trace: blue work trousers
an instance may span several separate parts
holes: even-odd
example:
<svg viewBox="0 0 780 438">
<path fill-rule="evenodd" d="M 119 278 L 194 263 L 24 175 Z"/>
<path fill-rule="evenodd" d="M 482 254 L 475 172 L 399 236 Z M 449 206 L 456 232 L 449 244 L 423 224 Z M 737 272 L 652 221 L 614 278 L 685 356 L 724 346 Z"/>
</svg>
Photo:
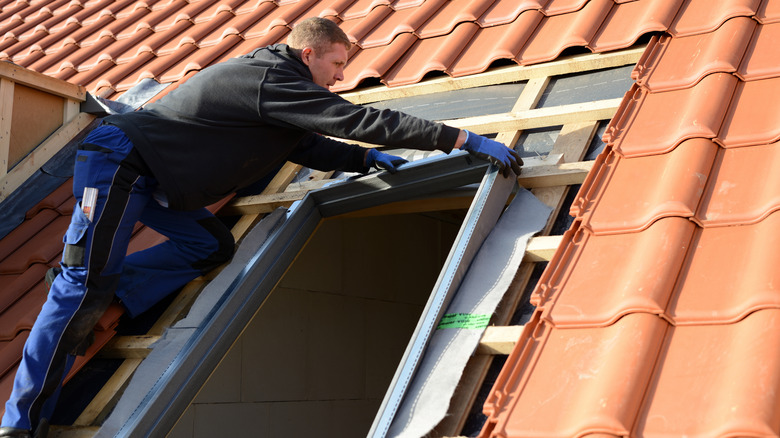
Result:
<svg viewBox="0 0 780 438">
<path fill-rule="evenodd" d="M 91 132 L 79 147 L 74 168 L 73 192 L 77 200 L 69 227 L 64 237 L 65 247 L 61 264 L 63 270 L 52 283 L 48 297 L 29 335 L 16 376 L 12 394 L 7 403 L 2 425 L 33 430 L 41 420 L 50 418 L 63 379 L 70 369 L 75 355 L 84 353 L 89 345 L 93 328 L 116 295 L 132 317 L 136 316 L 188 282 L 228 260 L 233 254 L 234 241 L 230 231 L 206 209 L 191 211 L 177 211 L 165 207 L 152 197 L 159 186 L 138 153 L 121 130 L 111 125 L 102 125 Z M 145 250 L 126 256 L 129 241 L 135 225 L 139 221 L 169 238 L 165 242 Z M 93 217 L 91 222 L 81 209 L 84 187 L 99 189 Z"/>
</svg>

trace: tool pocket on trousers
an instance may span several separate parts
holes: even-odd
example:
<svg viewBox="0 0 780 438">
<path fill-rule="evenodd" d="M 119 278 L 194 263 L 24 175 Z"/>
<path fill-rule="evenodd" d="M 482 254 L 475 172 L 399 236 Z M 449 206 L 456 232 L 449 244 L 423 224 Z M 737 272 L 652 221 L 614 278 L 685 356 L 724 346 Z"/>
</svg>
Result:
<svg viewBox="0 0 780 438">
<path fill-rule="evenodd" d="M 79 202 L 74 207 L 74 209 L 70 224 L 63 238 L 63 241 L 65 245 L 62 262 L 65 267 L 82 267 L 85 265 L 86 245 L 86 237 L 90 222 L 83 212 Z"/>
<path fill-rule="evenodd" d="M 85 187 L 95 187 L 99 179 L 105 179 L 112 175 L 105 175 L 103 171 L 112 158 L 112 151 L 109 149 L 88 144 L 81 144 L 76 152 L 73 181 L 74 195 L 80 195 Z"/>
</svg>

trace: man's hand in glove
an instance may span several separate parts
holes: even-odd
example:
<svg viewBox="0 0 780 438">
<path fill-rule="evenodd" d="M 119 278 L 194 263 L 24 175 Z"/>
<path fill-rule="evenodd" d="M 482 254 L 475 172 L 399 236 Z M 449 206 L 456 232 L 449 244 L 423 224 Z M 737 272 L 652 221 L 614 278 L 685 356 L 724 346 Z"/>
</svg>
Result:
<svg viewBox="0 0 780 438">
<path fill-rule="evenodd" d="M 369 149 L 366 154 L 365 163 L 366 167 L 375 167 L 378 169 L 383 169 L 393 173 L 397 172 L 397 166 L 409 162 L 405 159 L 397 156 L 387 154 L 374 149 Z"/>
<path fill-rule="evenodd" d="M 498 166 L 505 177 L 508 177 L 512 170 L 517 176 L 521 172 L 520 167 L 524 162 L 514 149 L 508 147 L 503 144 L 485 137 L 464 130 L 466 137 L 465 142 L 459 147 L 475 156 L 486 160 Z"/>
</svg>

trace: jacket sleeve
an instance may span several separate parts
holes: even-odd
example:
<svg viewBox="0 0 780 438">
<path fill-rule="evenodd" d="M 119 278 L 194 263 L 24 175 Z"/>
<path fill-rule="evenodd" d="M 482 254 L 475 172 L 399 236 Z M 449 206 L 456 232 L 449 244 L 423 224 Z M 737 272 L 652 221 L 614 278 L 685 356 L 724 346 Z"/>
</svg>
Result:
<svg viewBox="0 0 780 438">
<path fill-rule="evenodd" d="M 370 169 L 364 165 L 364 157 L 367 149 L 359 146 L 342 142 L 328 138 L 318 134 L 311 133 L 304 137 L 288 158 L 291 162 L 322 171 L 342 170 L 340 171 L 367 173 Z"/>
<path fill-rule="evenodd" d="M 459 129 L 409 115 L 401 112 L 388 109 L 378 109 L 368 106 L 354 104 L 322 87 L 289 72 L 273 70 L 268 72 L 262 87 L 259 106 L 261 115 L 267 121 L 283 126 L 292 127 L 335 137 L 394 147 L 427 150 L 441 150 L 448 154 L 452 149 L 458 136 Z"/>
</svg>

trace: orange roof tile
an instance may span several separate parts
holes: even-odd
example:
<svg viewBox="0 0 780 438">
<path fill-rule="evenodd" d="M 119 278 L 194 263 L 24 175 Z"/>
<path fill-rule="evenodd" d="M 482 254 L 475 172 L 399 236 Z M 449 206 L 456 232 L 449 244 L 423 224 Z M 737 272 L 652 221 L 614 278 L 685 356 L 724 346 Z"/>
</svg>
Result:
<svg viewBox="0 0 780 438">
<path fill-rule="evenodd" d="M 776 436 L 780 420 L 777 408 L 780 375 L 777 371 L 780 361 L 776 346 L 780 345 L 780 311 L 774 309 L 755 312 L 738 323 L 730 324 L 671 327 L 662 349 L 662 361 L 646 391 L 653 396 L 647 399 L 636 424 L 635 436 Z"/>
<path fill-rule="evenodd" d="M 522 342 L 509 357 L 485 405 L 485 413 L 498 421 L 489 423 L 480 436 L 524 437 L 571 437 L 592 434 L 614 436 L 629 436 L 645 395 L 644 391 L 651 377 L 668 325 L 663 319 L 647 313 L 632 313 L 603 328 L 586 328 L 558 329 L 543 322 L 529 326 L 522 338 Z"/>
<path fill-rule="evenodd" d="M 645 12 L 646 25 L 632 27 L 631 36 L 624 35 L 623 23 L 633 20 L 624 11 L 637 10 L 648 2 L 627 2 L 618 6 L 611 0 L 527 0 L 512 2 L 489 0 L 333 0 L 329 1 L 301 0 L 278 2 L 270 0 L 161 0 L 145 2 L 138 0 L 80 2 L 63 0 L 40 0 L 35 7 L 22 3 L 15 3 L 0 13 L 0 29 L 13 29 L 0 43 L 0 58 L 55 77 L 85 86 L 91 92 L 111 96 L 126 91 L 145 77 L 163 81 L 178 81 L 190 71 L 196 71 L 214 62 L 248 52 L 257 47 L 283 41 L 292 26 L 305 17 L 314 15 L 325 16 L 343 23 L 345 29 L 358 46 L 348 65 L 349 82 L 340 84 L 333 91 L 344 91 L 355 87 L 363 79 L 378 78 L 391 85 L 411 83 L 433 70 L 457 76 L 486 69 L 490 62 L 500 59 L 511 59 L 527 64 L 554 58 L 568 47 L 589 45 L 599 51 L 628 46 L 643 33 L 663 29 L 651 12 Z M 395 62 L 414 45 L 424 44 L 422 51 L 437 45 L 428 39 L 453 37 L 446 47 L 467 46 L 469 42 L 461 26 L 479 30 L 478 36 L 497 35 L 509 45 L 485 52 L 478 60 L 465 55 L 456 61 L 453 57 L 472 50 L 462 50 L 415 69 L 402 60 L 392 72 L 390 64 L 380 70 L 370 63 L 377 56 L 361 56 L 363 50 L 397 48 L 400 39 L 402 49 L 389 55 Z M 612 4 L 618 15 L 593 39 Z M 667 2 L 660 3 L 667 16 L 676 9 Z M 538 27 L 538 36 L 528 39 L 527 34 Z M 546 15 L 540 24 L 536 22 L 539 13 Z M 495 28 L 495 32 L 482 34 L 481 30 Z"/>
<path fill-rule="evenodd" d="M 685 0 L 677 17 L 668 30 L 671 35 L 679 37 L 714 31 L 730 18 L 741 16 L 753 17 L 757 12 L 761 0 L 725 0 L 717 2 L 712 2 L 705 0 Z"/>
<path fill-rule="evenodd" d="M 738 17 L 727 21 L 717 31 L 685 37 L 674 38 L 670 36 L 654 37 L 646 50 L 645 55 L 636 66 L 633 76 L 642 87 L 653 92 L 669 91 L 689 88 L 695 85 L 707 75 L 718 72 L 727 73 L 736 72 L 739 67 L 757 24 L 754 20 L 746 17 Z"/>
<path fill-rule="evenodd" d="M 778 117 L 777 108 L 780 97 L 780 76 L 756 81 L 742 82 L 737 87 L 732 105 L 730 106 L 718 135 L 717 141 L 725 147 L 734 147 L 765 144 L 780 140 L 780 126 L 777 122 Z"/>
<path fill-rule="evenodd" d="M 580 11 L 564 13 L 547 17 L 540 23 L 535 32 L 518 55 L 516 59 L 522 64 L 533 64 L 547 61 L 557 58 L 565 48 L 576 46 L 586 46 L 590 44 L 591 40 L 601 26 L 609 12 L 615 5 L 612 0 L 590 0 Z M 577 2 L 566 2 L 554 0 L 548 4 L 548 8 L 554 4 L 573 3 L 576 7 Z M 548 9 L 547 14 L 551 14 Z"/>
<path fill-rule="evenodd" d="M 583 8 L 590 0 L 549 0 L 543 8 L 542 10 L 545 15 L 550 16 L 575 12 Z"/>
<path fill-rule="evenodd" d="M 499 59 L 514 59 L 517 55 L 518 48 L 524 46 L 544 17 L 539 10 L 529 10 L 522 13 L 508 26 L 496 26 L 479 29 L 469 44 L 469 50 L 464 50 L 446 71 L 456 77 L 483 72 L 489 67 L 491 63 Z"/>
<path fill-rule="evenodd" d="M 758 11 L 756 15 L 756 19 L 763 24 L 768 24 L 780 21 L 780 5 L 776 2 L 766 1 L 762 1 Z"/>
<path fill-rule="evenodd" d="M 680 217 L 669 217 L 657 221 L 641 232 L 595 236 L 577 222 L 565 233 L 562 244 L 566 249 L 558 252 L 552 268 L 546 270 L 540 279 L 531 301 L 536 306 L 544 309 L 540 318 L 558 328 L 598 327 L 612 324 L 627 314 L 638 312 L 663 315 L 695 228 L 692 222 Z M 589 263 L 578 263 L 586 259 Z M 593 290 L 602 291 L 594 295 Z"/>
<path fill-rule="evenodd" d="M 687 274 L 681 278 L 673 293 L 667 313 L 668 317 L 675 325 L 718 324 L 736 323 L 751 313 L 760 309 L 780 308 L 780 295 L 774 286 L 780 274 L 776 268 L 780 238 L 776 230 L 780 220 L 780 215 L 774 214 L 753 225 L 699 228 L 692 244 L 683 271 Z"/>
<path fill-rule="evenodd" d="M 699 138 L 686 141 L 669 153 L 635 158 L 623 158 L 616 153 L 608 151 L 600 155 L 572 205 L 572 214 L 582 218 L 583 226 L 595 234 L 604 234 L 632 232 L 644 229 L 660 218 L 675 216 L 689 218 L 695 213 L 718 149 L 717 145 L 709 140 Z"/>
<path fill-rule="evenodd" d="M 750 46 L 747 50 L 737 73 L 742 80 L 747 81 L 774 77 L 778 75 L 780 68 L 775 61 L 780 54 L 775 43 L 780 36 L 780 24 L 767 24 L 758 27 L 754 35 Z"/>
<path fill-rule="evenodd" d="M 723 102 L 730 102 L 739 81 L 734 75 L 723 73 L 715 73 L 705 77 L 693 87 L 680 90 L 657 93 L 636 85 L 628 93 L 629 99 L 625 99 L 622 106 L 612 120 L 605 136 L 605 142 L 614 144 L 615 150 L 624 156 L 637 156 L 667 152 L 673 149 L 681 142 L 694 137 L 716 138 L 728 108 Z"/>
<path fill-rule="evenodd" d="M 537 10 L 541 12 L 542 8 L 547 5 L 549 0 L 519 0 L 511 2 L 494 2 L 476 22 L 482 27 L 489 27 L 501 24 L 504 24 L 515 21 L 519 15 L 526 11 L 533 10 Z"/>
<path fill-rule="evenodd" d="M 778 160 L 778 143 L 733 149 L 721 149 L 713 169 L 713 174 L 703 194 L 701 203 L 695 216 L 696 221 L 703 227 L 745 224 L 751 224 L 761 221 L 780 208 L 780 186 L 774 182 Z"/>
<path fill-rule="evenodd" d="M 679 2 L 669 1 L 644 2 L 640 1 L 630 1 L 613 7 L 599 31 L 589 44 L 589 48 L 595 52 L 602 52 L 628 46 L 635 42 L 642 35 L 649 32 L 666 30 L 674 18 L 679 8 Z"/>
</svg>

